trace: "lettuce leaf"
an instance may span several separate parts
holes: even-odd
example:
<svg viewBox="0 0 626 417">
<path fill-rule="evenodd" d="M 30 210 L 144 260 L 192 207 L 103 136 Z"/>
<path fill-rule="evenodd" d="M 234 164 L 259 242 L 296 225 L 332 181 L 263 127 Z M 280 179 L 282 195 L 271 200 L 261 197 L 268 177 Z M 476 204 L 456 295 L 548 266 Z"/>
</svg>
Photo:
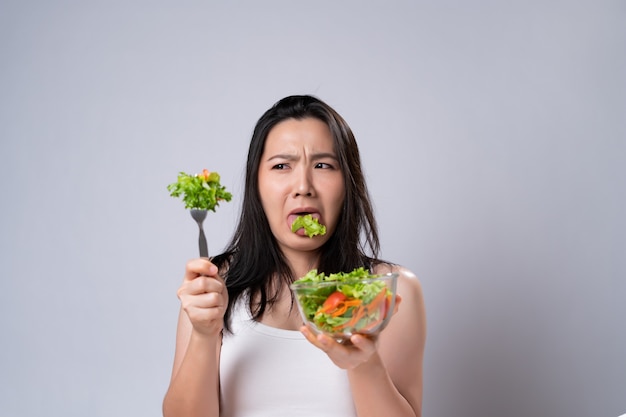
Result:
<svg viewBox="0 0 626 417">
<path fill-rule="evenodd" d="M 326 231 L 326 227 L 319 223 L 318 219 L 313 218 L 311 214 L 309 214 L 302 216 L 298 216 L 293 223 L 291 229 L 295 234 L 299 229 L 304 228 L 306 235 L 310 238 L 317 235 L 325 235 Z"/>
<path fill-rule="evenodd" d="M 330 314 L 320 313 L 322 307 L 327 298 L 335 291 L 339 291 L 346 295 L 347 299 L 356 299 L 361 300 L 363 305 L 369 304 L 385 287 L 385 283 L 381 281 L 368 281 L 369 278 L 375 278 L 379 275 L 372 275 L 367 269 L 361 267 L 347 273 L 343 272 L 330 274 L 318 273 L 316 269 L 310 270 L 306 275 L 295 281 L 293 285 L 304 284 L 313 284 L 327 282 L 335 283 L 336 285 L 317 286 L 313 285 L 308 290 L 298 289 L 298 298 L 304 314 L 307 320 L 315 322 L 317 326 L 330 332 L 348 322 L 351 318 L 350 314 L 334 317 Z M 373 316 L 366 318 L 364 322 L 357 325 L 358 328 L 365 326 L 369 322 L 380 319 L 376 311 Z"/>
<path fill-rule="evenodd" d="M 175 183 L 169 184 L 167 187 L 171 197 L 181 197 L 187 209 L 192 209 L 210 210 L 215 212 L 220 201 L 231 201 L 232 195 L 230 192 L 226 191 L 225 187 L 220 184 L 220 175 L 216 172 L 209 172 L 205 169 L 201 174 L 191 175 L 184 172 L 180 172 Z"/>
</svg>

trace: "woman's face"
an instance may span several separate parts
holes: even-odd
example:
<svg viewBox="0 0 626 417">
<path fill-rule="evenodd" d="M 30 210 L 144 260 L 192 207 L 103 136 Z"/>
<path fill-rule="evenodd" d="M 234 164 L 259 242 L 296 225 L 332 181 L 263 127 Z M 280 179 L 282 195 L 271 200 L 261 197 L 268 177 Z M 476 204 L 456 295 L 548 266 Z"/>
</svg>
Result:
<svg viewBox="0 0 626 417">
<path fill-rule="evenodd" d="M 345 194 L 343 174 L 339 167 L 337 156 L 334 149 L 332 136 L 328 127 L 324 122 L 314 118 L 308 118 L 300 120 L 289 119 L 279 123 L 272 128 L 267 136 L 259 167 L 258 179 L 261 202 L 273 234 L 286 255 L 289 250 L 306 251 L 318 249 L 334 233 L 341 211 Z M 295 233 L 291 232 L 291 226 L 297 215 L 310 214 L 328 229 L 326 234 L 322 236 L 307 237 L 302 229 Z"/>
</svg>

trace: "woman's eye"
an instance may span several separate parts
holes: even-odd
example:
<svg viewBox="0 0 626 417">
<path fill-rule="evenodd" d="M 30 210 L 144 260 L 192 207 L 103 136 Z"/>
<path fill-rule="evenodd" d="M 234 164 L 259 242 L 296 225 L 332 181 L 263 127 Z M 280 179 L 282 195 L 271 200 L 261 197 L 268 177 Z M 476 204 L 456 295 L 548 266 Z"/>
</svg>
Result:
<svg viewBox="0 0 626 417">
<path fill-rule="evenodd" d="M 287 168 L 287 164 L 281 163 L 273 166 L 272 169 L 281 170 L 283 170 Z"/>
<path fill-rule="evenodd" d="M 315 168 L 322 169 L 332 169 L 333 167 L 333 165 L 326 163 L 324 163 L 320 162 L 315 165 Z"/>
</svg>

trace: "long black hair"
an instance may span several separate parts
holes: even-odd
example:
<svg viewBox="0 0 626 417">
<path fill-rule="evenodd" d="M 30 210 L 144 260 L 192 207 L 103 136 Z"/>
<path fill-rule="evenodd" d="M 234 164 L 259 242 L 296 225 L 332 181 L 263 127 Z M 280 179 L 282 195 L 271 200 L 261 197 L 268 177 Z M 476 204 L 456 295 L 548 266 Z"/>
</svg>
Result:
<svg viewBox="0 0 626 417">
<path fill-rule="evenodd" d="M 229 295 L 229 304 L 224 318 L 226 330 L 230 328 L 229 321 L 233 305 L 244 292 L 249 290 L 251 298 L 259 301 L 251 311 L 253 319 L 259 319 L 270 305 L 275 302 L 283 285 L 289 285 L 295 278 L 272 233 L 261 202 L 258 184 L 258 171 L 267 136 L 272 128 L 281 122 L 290 119 L 302 120 L 308 118 L 318 119 L 328 126 L 334 141 L 334 147 L 344 179 L 345 197 L 339 221 L 333 234 L 320 249 L 318 271 L 328 273 L 352 270 L 360 266 L 370 267 L 379 262 L 378 258 L 380 247 L 377 227 L 372 206 L 362 170 L 358 147 L 351 129 L 342 117 L 331 107 L 317 98 L 309 95 L 288 96 L 267 110 L 256 124 L 250 144 L 247 161 L 244 194 L 239 222 L 232 239 L 223 253 L 212 260 L 220 269 L 225 279 Z"/>
</svg>

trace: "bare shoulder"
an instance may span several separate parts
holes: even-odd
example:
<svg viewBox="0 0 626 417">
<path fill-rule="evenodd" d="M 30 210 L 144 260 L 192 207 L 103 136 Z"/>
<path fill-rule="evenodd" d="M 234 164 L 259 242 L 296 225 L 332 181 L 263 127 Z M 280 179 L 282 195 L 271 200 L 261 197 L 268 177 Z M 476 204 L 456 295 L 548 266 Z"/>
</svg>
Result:
<svg viewBox="0 0 626 417">
<path fill-rule="evenodd" d="M 381 335 L 381 343 L 384 345 L 388 343 L 395 344 L 399 338 L 411 344 L 411 348 L 422 350 L 424 345 L 426 333 L 426 313 L 424 299 L 421 282 L 415 274 L 410 270 L 400 265 L 386 264 L 380 264 L 374 270 L 375 273 L 386 273 L 393 272 L 398 273 L 397 286 L 397 292 L 399 300 L 397 311 L 392 318 L 387 328 Z"/>
<path fill-rule="evenodd" d="M 415 298 L 415 301 L 423 303 L 422 287 L 419 279 L 412 271 L 403 266 L 394 264 L 383 263 L 378 265 L 374 269 L 374 273 L 380 274 L 393 272 L 398 274 L 397 287 L 398 293 L 402 298 L 409 297 Z"/>
</svg>

